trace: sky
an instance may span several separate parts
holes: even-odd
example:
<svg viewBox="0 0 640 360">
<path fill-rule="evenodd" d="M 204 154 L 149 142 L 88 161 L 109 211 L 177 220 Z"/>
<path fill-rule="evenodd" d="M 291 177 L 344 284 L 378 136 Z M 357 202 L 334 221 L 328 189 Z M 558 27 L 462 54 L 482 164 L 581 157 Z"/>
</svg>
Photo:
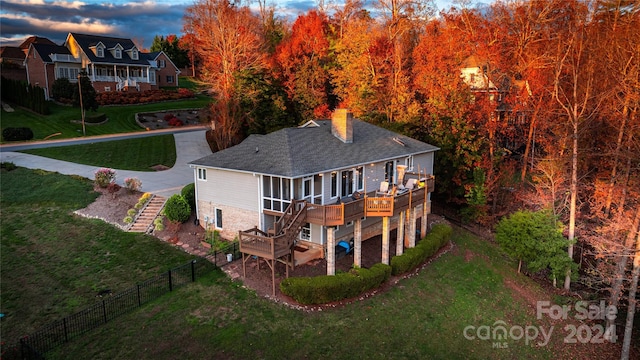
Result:
<svg viewBox="0 0 640 360">
<path fill-rule="evenodd" d="M 142 44 L 143 48 L 149 48 L 155 35 L 181 34 L 182 18 L 185 9 L 194 3 L 194 0 L 187 1 L 179 0 L 154 0 L 132 1 L 115 0 L 107 1 L 83 0 L 1 0 L 0 5 L 0 46 L 17 46 L 27 37 L 35 35 L 47 38 L 58 44 L 62 44 L 70 32 L 119 37 L 132 39 L 137 44 Z M 280 16 L 293 16 L 316 6 L 316 0 L 273 0 Z M 436 6 L 440 9 L 447 9 L 454 4 L 454 0 L 436 0 Z"/>
</svg>

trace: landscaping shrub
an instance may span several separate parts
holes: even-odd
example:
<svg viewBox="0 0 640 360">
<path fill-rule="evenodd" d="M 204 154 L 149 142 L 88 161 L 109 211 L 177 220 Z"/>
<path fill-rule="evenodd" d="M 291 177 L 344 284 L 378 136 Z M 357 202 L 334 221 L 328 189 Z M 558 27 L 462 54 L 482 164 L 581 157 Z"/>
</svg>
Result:
<svg viewBox="0 0 640 360">
<path fill-rule="evenodd" d="M 3 139 L 6 141 L 24 141 L 33 139 L 34 135 L 32 130 L 27 127 L 7 127 L 2 131 Z"/>
<path fill-rule="evenodd" d="M 450 226 L 443 224 L 438 224 L 433 226 L 433 227 L 429 234 L 416 245 L 416 247 L 406 249 L 405 253 L 401 255 L 392 257 L 391 262 L 392 274 L 397 275 L 405 273 L 415 268 L 422 263 L 428 258 L 433 255 L 444 245 L 450 240 L 452 233 L 452 229 Z"/>
<path fill-rule="evenodd" d="M 312 277 L 293 277 L 283 280 L 280 285 L 280 288 L 283 293 L 293 298 L 298 302 L 302 304 L 320 304 L 355 297 L 368 290 L 376 288 L 389 279 L 391 272 L 391 267 L 381 263 L 373 265 L 370 269 L 359 268 L 351 269 L 349 272 L 341 273 L 331 276 L 327 275 Z"/>
<path fill-rule="evenodd" d="M 106 105 L 118 105 L 137 104 L 153 102 L 158 102 L 191 98 L 195 96 L 193 92 L 187 89 L 179 89 L 178 91 L 168 90 L 149 90 L 141 92 L 118 92 L 114 91 L 110 92 L 105 92 L 97 94 L 96 99 L 101 106 Z"/>
<path fill-rule="evenodd" d="M 194 212 L 196 208 L 195 197 L 195 185 L 194 183 L 190 183 L 183 187 L 181 191 L 181 194 L 189 204 L 189 205 Z"/>
<path fill-rule="evenodd" d="M 140 180 L 136 178 L 125 178 L 124 183 L 125 187 L 131 192 L 138 191 L 141 189 L 142 184 Z"/>
<path fill-rule="evenodd" d="M 16 169 L 18 167 L 12 162 L 3 162 L 1 163 L 0 164 L 0 168 L 5 170 L 7 171 L 11 171 Z"/>
<path fill-rule="evenodd" d="M 0 95 L 2 99 L 27 108 L 44 115 L 49 114 L 49 108 L 48 103 L 45 97 L 45 93 L 44 89 L 38 86 L 28 84 L 24 81 L 8 79 L 3 76 L 0 79 Z"/>
<path fill-rule="evenodd" d="M 77 87 L 71 84 L 67 78 L 59 78 L 54 81 L 52 85 L 52 97 L 57 100 L 64 103 L 71 103 L 71 100 L 75 91 L 77 91 Z"/>
<path fill-rule="evenodd" d="M 116 177 L 116 171 L 112 169 L 108 168 L 102 168 L 98 170 L 94 173 L 95 179 L 95 184 L 100 187 L 103 188 L 107 188 L 111 183 L 115 181 Z"/>
<path fill-rule="evenodd" d="M 98 124 L 106 121 L 107 119 L 106 114 L 104 113 L 97 113 L 93 114 L 85 114 L 85 122 L 87 123 L 94 124 Z"/>
<path fill-rule="evenodd" d="M 186 222 L 189 218 L 191 214 L 191 209 L 187 201 L 183 196 L 178 194 L 173 194 L 167 201 L 164 210 L 164 214 L 169 221 L 182 223 Z"/>
</svg>

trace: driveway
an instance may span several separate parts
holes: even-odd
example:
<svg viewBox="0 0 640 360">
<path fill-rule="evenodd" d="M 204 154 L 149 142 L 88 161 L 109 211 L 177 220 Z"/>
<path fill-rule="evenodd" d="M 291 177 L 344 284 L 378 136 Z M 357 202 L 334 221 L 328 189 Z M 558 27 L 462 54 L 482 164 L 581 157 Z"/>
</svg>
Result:
<svg viewBox="0 0 640 360">
<path fill-rule="evenodd" d="M 79 164 L 33 155 L 16 152 L 25 149 L 71 145 L 103 141 L 110 141 L 136 137 L 160 135 L 169 132 L 174 134 L 177 154 L 175 165 L 169 170 L 154 172 L 145 172 L 116 169 L 116 182 L 122 186 L 125 178 L 136 177 L 142 181 L 142 191 L 166 197 L 179 193 L 183 186 L 194 181 L 194 172 L 186 163 L 211 154 L 210 150 L 205 137 L 206 130 L 201 127 L 189 129 L 184 129 L 177 131 L 163 131 L 143 132 L 124 134 L 117 134 L 97 137 L 17 144 L 0 146 L 0 162 L 11 162 L 18 166 L 34 169 L 41 169 L 68 175 L 78 175 L 93 180 L 95 171 L 100 167 Z"/>
</svg>

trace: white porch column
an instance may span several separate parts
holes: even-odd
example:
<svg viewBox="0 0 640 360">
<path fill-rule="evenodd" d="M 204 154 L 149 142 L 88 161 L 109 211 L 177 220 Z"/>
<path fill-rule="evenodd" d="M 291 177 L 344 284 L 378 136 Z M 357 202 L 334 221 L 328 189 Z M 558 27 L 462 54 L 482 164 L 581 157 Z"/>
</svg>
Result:
<svg viewBox="0 0 640 360">
<path fill-rule="evenodd" d="M 328 227 L 327 230 L 327 275 L 335 275 L 335 227 Z"/>
<path fill-rule="evenodd" d="M 130 76 L 130 70 L 128 65 L 127 64 L 126 69 L 127 81 L 129 80 Z"/>
<path fill-rule="evenodd" d="M 384 264 L 389 265 L 389 217 L 385 216 L 382 220 L 382 253 L 381 262 Z"/>
<path fill-rule="evenodd" d="M 396 256 L 402 255 L 403 253 L 404 246 L 405 228 L 405 211 L 401 211 L 399 215 L 397 230 L 396 249 Z"/>
<path fill-rule="evenodd" d="M 416 207 L 417 208 L 409 209 L 409 226 L 408 247 L 413 248 L 411 247 L 415 247 L 416 241 L 416 220 L 418 208 Z"/>
<path fill-rule="evenodd" d="M 427 217 L 430 212 L 431 208 L 431 204 L 430 200 L 428 200 L 422 205 L 423 207 L 423 212 L 421 222 L 421 237 L 423 238 L 426 236 L 427 232 L 427 227 L 428 221 Z"/>
<path fill-rule="evenodd" d="M 362 247 L 362 219 L 358 219 L 354 221 L 354 266 L 361 267 L 362 257 L 361 251 Z"/>
<path fill-rule="evenodd" d="M 92 75 L 92 82 L 95 82 L 95 64 L 93 63 L 91 63 Z"/>
<path fill-rule="evenodd" d="M 115 82 L 118 82 L 117 77 L 118 77 L 117 72 L 117 68 L 115 64 L 113 68 L 114 74 L 114 78 L 113 78 Z"/>
</svg>

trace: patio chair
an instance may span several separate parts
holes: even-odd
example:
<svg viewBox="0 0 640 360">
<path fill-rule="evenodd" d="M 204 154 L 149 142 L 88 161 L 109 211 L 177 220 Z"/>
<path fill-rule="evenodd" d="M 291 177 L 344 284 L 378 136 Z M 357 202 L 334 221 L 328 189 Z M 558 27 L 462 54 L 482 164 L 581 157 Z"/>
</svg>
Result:
<svg viewBox="0 0 640 360">
<path fill-rule="evenodd" d="M 380 187 L 379 190 L 376 191 L 376 195 L 388 195 L 389 189 L 389 183 L 390 182 L 384 181 L 380 183 Z"/>
<path fill-rule="evenodd" d="M 414 189 L 417 182 L 417 179 L 409 179 L 406 184 L 405 187 L 405 188 L 409 190 L 413 190 Z"/>
</svg>

